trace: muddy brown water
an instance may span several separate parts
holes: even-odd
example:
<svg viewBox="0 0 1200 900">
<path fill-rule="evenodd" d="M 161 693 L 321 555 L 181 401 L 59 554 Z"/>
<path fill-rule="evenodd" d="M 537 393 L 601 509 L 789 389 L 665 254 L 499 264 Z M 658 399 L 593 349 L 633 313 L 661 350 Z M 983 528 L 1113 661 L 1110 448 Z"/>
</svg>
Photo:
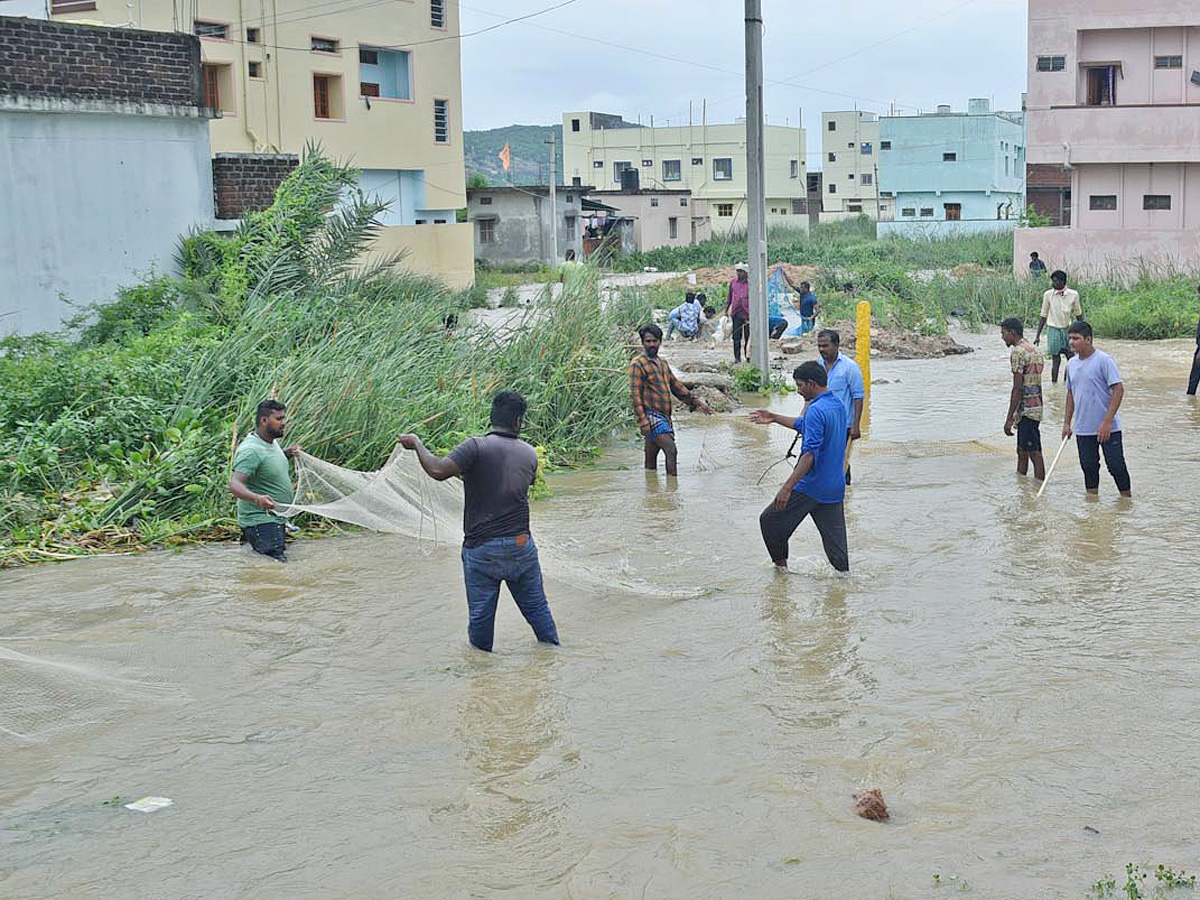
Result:
<svg viewBox="0 0 1200 900">
<path fill-rule="evenodd" d="M 458 553 L 373 534 L 300 543 L 284 567 L 229 546 L 44 566 L 0 574 L 0 898 L 760 898 L 1083 897 L 1096 879 L 1137 861 L 1196 867 L 1200 621 L 1196 573 L 1200 409 L 1182 396 L 1190 345 L 1108 343 L 1126 375 L 1125 436 L 1135 499 L 1121 502 L 1104 474 L 1098 501 L 1085 499 L 1073 449 L 1068 449 L 1043 499 L 1014 475 L 1011 440 L 1000 434 L 1008 382 L 1003 345 L 984 335 L 970 357 L 876 364 L 869 434 L 854 455 L 855 484 L 848 505 L 853 574 L 831 575 L 809 523 L 793 538 L 793 575 L 776 576 L 762 549 L 755 518 L 786 474 L 780 465 L 759 488 L 753 482 L 787 446 L 789 436 L 730 418 L 680 421 L 683 475 L 676 486 L 641 472 L 632 442 L 613 449 L 596 469 L 553 477 L 554 498 L 534 506 L 535 536 L 547 554 L 548 589 L 565 646 L 539 648 L 505 595 L 492 657 L 468 649 Z M 851 793 L 880 786 L 893 814 L 883 826 L 853 816 Z M 152 795 L 173 798 L 174 806 L 147 815 L 104 803 Z M 1064 395 L 1048 384 L 1047 453 L 1055 447 Z"/>
</svg>

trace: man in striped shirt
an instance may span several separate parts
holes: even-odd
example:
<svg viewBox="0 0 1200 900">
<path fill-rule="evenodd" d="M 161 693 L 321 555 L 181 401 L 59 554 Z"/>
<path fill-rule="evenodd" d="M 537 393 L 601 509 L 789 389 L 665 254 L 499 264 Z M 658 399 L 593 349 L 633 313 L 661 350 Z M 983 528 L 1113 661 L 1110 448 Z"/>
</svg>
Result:
<svg viewBox="0 0 1200 900">
<path fill-rule="evenodd" d="M 659 452 L 664 452 L 667 476 L 677 476 L 677 451 L 671 419 L 672 395 L 687 404 L 692 410 L 699 409 L 709 416 L 714 412 L 707 404 L 697 398 L 675 377 L 666 361 L 658 355 L 664 333 L 656 324 L 647 324 L 638 331 L 644 352 L 632 360 L 628 370 L 633 411 L 639 429 L 645 440 L 645 469 L 656 472 Z"/>
</svg>

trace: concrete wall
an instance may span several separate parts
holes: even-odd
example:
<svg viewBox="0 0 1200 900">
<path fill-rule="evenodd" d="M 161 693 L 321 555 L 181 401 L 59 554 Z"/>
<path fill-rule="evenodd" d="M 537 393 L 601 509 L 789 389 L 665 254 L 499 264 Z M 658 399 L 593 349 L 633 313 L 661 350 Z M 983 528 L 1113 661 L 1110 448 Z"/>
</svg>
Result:
<svg viewBox="0 0 1200 900">
<path fill-rule="evenodd" d="M 463 289 L 475 283 L 472 226 L 467 223 L 456 224 L 452 220 L 449 224 L 421 226 L 394 226 L 382 228 L 374 245 L 367 255 L 368 259 L 400 251 L 406 252 L 406 257 L 400 266 L 421 275 L 439 278 L 452 288 Z"/>
<path fill-rule="evenodd" d="M 961 114 L 885 117 L 880 120 L 880 141 L 892 144 L 890 149 L 880 151 L 880 189 L 894 193 L 939 191 L 1023 193 L 1025 173 L 1024 126 L 1003 113 L 980 115 Z M 953 162 L 943 159 L 946 153 L 956 154 Z"/>
<path fill-rule="evenodd" d="M 865 215 L 873 219 L 890 215 L 891 207 L 889 200 L 878 201 L 878 182 L 880 126 L 876 114 L 859 111 L 822 112 L 821 121 L 822 154 L 821 165 L 825 185 L 836 184 L 836 193 L 827 193 L 822 199 L 821 221 L 833 221 Z M 854 211 L 847 209 L 850 204 L 861 208 Z"/>
<path fill-rule="evenodd" d="M 583 259 L 582 238 L 584 223 L 581 201 L 584 191 L 559 189 L 557 199 L 558 259 L 553 260 L 553 240 L 550 229 L 550 209 L 548 193 L 545 189 L 481 188 L 468 190 L 467 216 L 469 225 L 473 232 L 474 257 L 495 265 L 527 262 L 562 263 L 568 249 L 574 250 L 577 259 Z M 481 241 L 481 220 L 493 222 L 495 242 L 486 244 Z"/>
<path fill-rule="evenodd" d="M 949 204 L 958 204 L 961 208 L 961 220 L 976 220 L 983 221 L 1007 218 L 1016 219 L 1020 217 L 1024 196 L 1016 193 L 960 191 L 928 191 L 912 193 L 900 193 L 895 197 L 896 209 L 894 222 L 910 221 L 925 222 L 947 219 L 945 207 Z M 932 210 L 932 216 L 922 216 L 922 210 Z M 1003 207 L 998 216 L 997 207 Z"/>
<path fill-rule="evenodd" d="M 141 272 L 171 272 L 179 238 L 194 226 L 210 224 L 213 214 L 213 193 L 207 121 L 202 118 L 20 112 L 0 109 L 0 273 L 0 333 L 26 333 L 57 328 L 62 318 L 79 312 L 63 300 L 83 304 L 112 298 L 118 288 L 136 282 Z"/>
<path fill-rule="evenodd" d="M 635 194 L 616 192 L 591 192 L 588 197 L 619 210 L 619 215 L 632 218 L 632 245 L 635 250 L 643 251 L 666 247 L 688 246 L 711 237 L 712 231 L 707 205 L 704 201 L 693 201 L 688 192 L 668 192 L 642 191 Z M 675 237 L 671 236 L 671 218 L 675 219 Z"/>
<path fill-rule="evenodd" d="M 1018 277 L 1028 277 L 1027 263 L 1030 251 L 1037 251 L 1049 269 L 1062 268 L 1074 279 L 1131 283 L 1144 273 L 1152 276 L 1180 272 L 1200 276 L 1200 244 L 1195 231 L 1143 229 L 1107 230 L 1085 230 L 1064 227 L 1060 228 L 1017 228 L 1014 237 L 1014 274 Z"/>
<path fill-rule="evenodd" d="M 887 221 L 879 222 L 877 228 L 877 236 L 896 235 L 914 239 L 931 239 L 967 234 L 1001 232 L 1008 232 L 1016 229 L 1019 220 L 1015 219 L 1005 220 L 917 221 Z"/>
</svg>

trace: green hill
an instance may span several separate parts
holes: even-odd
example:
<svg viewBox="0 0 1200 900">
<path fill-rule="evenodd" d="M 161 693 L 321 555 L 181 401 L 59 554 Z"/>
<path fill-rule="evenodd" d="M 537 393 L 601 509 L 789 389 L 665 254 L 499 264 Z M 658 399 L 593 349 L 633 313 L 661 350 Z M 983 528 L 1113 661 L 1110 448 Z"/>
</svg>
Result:
<svg viewBox="0 0 1200 900">
<path fill-rule="evenodd" d="M 512 183 L 526 185 L 546 183 L 550 149 L 547 142 L 553 132 L 558 142 L 557 183 L 562 184 L 562 135 L 561 126 L 512 125 L 507 127 L 481 131 L 464 131 L 466 176 L 481 175 L 492 185 L 509 184 L 510 176 L 505 172 L 497 155 L 507 142 L 510 146 L 512 157 Z"/>
</svg>

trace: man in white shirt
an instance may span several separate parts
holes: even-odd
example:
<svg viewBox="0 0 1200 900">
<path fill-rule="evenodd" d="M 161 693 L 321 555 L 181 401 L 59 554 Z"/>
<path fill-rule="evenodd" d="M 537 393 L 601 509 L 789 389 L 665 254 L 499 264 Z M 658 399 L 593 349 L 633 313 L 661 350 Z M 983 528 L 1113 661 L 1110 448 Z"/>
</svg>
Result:
<svg viewBox="0 0 1200 900">
<path fill-rule="evenodd" d="M 1067 330 L 1073 321 L 1082 321 L 1083 315 L 1078 292 L 1066 287 L 1067 275 L 1061 269 L 1051 273 L 1052 288 L 1044 292 L 1037 335 L 1033 344 L 1039 345 L 1043 329 L 1048 326 L 1048 337 L 1047 356 L 1052 359 L 1051 383 L 1057 383 L 1061 358 L 1071 359 L 1072 355 Z"/>
</svg>

